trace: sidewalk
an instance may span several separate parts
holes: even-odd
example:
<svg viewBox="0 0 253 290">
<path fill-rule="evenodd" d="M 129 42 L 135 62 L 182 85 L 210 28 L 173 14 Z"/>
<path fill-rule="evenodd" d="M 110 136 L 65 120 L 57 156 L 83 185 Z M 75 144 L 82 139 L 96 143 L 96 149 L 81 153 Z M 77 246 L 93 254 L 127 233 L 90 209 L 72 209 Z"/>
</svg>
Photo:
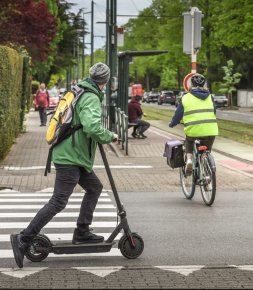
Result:
<svg viewBox="0 0 253 290">
<path fill-rule="evenodd" d="M 178 191 L 179 187 L 179 182 L 178 171 L 169 168 L 163 155 L 165 141 L 167 137 L 184 139 L 184 134 L 180 125 L 172 129 L 165 122 L 157 121 L 150 121 L 152 127 L 147 131 L 148 139 L 135 139 L 131 138 L 131 129 L 129 129 L 129 154 L 127 157 L 119 144 L 113 143 L 104 146 L 109 163 L 113 172 L 113 176 L 118 190 L 123 192 L 130 191 Z M 55 172 L 52 168 L 52 173 L 45 177 L 44 171 L 49 147 L 45 141 L 46 127 L 40 127 L 38 113 L 31 111 L 26 117 L 26 133 L 20 135 L 15 142 L 6 158 L 0 162 L 0 189 L 7 187 L 23 192 L 33 192 L 43 190 L 47 190 L 51 192 L 54 185 Z M 239 185 L 241 189 L 248 190 L 252 181 L 253 174 L 253 153 L 252 146 L 247 145 L 219 137 L 217 137 L 213 147 L 213 151 L 226 155 L 227 159 L 232 158 L 237 160 L 222 160 L 222 164 L 231 169 L 231 163 L 233 168 L 238 169 L 238 166 L 243 165 L 244 175 L 240 175 L 235 170 L 233 174 L 229 170 L 226 174 L 229 178 L 220 182 L 220 190 L 231 190 L 231 182 L 233 182 L 232 190 L 237 190 Z M 110 189 L 110 185 L 106 174 L 99 151 L 95 160 L 95 171 L 103 184 L 105 189 Z M 218 178 L 222 178 L 221 171 L 219 171 Z M 170 174 L 170 180 L 167 179 L 167 174 Z M 81 189 L 77 186 L 75 190 L 80 191 Z M 247 179 L 248 172 L 251 175 Z M 234 164 L 236 162 L 245 164 Z"/>
</svg>

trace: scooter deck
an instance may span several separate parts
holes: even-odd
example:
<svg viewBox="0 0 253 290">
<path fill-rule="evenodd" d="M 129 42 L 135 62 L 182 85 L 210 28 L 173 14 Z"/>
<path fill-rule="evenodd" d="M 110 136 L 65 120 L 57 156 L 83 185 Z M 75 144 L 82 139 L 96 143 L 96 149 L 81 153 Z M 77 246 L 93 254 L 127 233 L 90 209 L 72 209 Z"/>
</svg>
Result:
<svg viewBox="0 0 253 290">
<path fill-rule="evenodd" d="M 114 244 L 117 243 L 114 241 L 110 243 L 106 242 L 98 243 L 91 243 L 76 245 L 74 245 L 70 243 L 59 243 L 52 246 L 52 248 L 51 252 L 52 252 L 55 254 L 67 254 L 86 253 L 90 253 L 105 252 L 109 252 Z"/>
</svg>

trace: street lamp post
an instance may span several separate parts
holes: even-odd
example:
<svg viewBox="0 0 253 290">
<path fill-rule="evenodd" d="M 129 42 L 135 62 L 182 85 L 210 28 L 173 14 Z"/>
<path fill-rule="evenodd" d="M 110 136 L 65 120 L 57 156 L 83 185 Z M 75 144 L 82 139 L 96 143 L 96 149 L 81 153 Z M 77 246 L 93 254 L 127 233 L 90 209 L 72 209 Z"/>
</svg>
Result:
<svg viewBox="0 0 253 290">
<path fill-rule="evenodd" d="M 83 36 L 83 41 L 82 58 L 82 78 L 86 77 L 85 76 L 85 17 L 84 15 L 86 14 L 90 14 L 91 12 L 91 19 L 94 19 L 92 18 L 93 12 L 93 10 L 91 10 L 91 11 L 83 13 L 83 31 L 82 30 Z M 86 43 L 87 44 L 91 44 L 93 42 L 93 38 L 91 34 L 91 41 L 90 43 Z M 93 22 L 91 22 L 91 28 L 93 32 Z M 93 48 L 91 51 L 91 58 L 93 53 L 93 51 L 92 53 Z"/>
</svg>

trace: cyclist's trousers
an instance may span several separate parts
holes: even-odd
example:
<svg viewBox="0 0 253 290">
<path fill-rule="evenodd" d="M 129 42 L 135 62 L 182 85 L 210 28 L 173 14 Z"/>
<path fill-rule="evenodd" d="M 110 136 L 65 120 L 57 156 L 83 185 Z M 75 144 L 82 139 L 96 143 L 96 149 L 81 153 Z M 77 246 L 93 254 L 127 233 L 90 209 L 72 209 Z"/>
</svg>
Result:
<svg viewBox="0 0 253 290">
<path fill-rule="evenodd" d="M 201 145 L 203 145 L 207 146 L 208 150 L 211 151 L 213 143 L 214 143 L 215 137 L 215 136 L 196 137 L 192 137 L 186 136 L 185 145 L 185 149 L 186 153 L 192 153 L 193 151 L 193 144 L 195 139 L 201 140 Z"/>
</svg>

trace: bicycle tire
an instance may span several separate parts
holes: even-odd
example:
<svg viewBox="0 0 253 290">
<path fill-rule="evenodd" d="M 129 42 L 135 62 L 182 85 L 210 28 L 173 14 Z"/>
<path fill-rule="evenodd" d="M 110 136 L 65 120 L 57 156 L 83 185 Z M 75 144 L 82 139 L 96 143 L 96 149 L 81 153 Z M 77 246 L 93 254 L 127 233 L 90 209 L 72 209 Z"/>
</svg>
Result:
<svg viewBox="0 0 253 290">
<path fill-rule="evenodd" d="M 204 202 L 207 206 L 211 206 L 213 203 L 215 199 L 216 193 L 216 172 L 214 160 L 212 156 L 209 152 L 206 152 L 201 155 L 201 163 L 203 178 L 200 185 L 201 193 Z"/>
<path fill-rule="evenodd" d="M 180 170 L 180 182 L 182 190 L 184 194 L 187 199 L 192 199 L 195 193 L 196 184 L 195 183 L 194 173 L 191 174 L 191 176 L 186 176 L 185 171 L 185 167 L 181 167 Z"/>
</svg>

